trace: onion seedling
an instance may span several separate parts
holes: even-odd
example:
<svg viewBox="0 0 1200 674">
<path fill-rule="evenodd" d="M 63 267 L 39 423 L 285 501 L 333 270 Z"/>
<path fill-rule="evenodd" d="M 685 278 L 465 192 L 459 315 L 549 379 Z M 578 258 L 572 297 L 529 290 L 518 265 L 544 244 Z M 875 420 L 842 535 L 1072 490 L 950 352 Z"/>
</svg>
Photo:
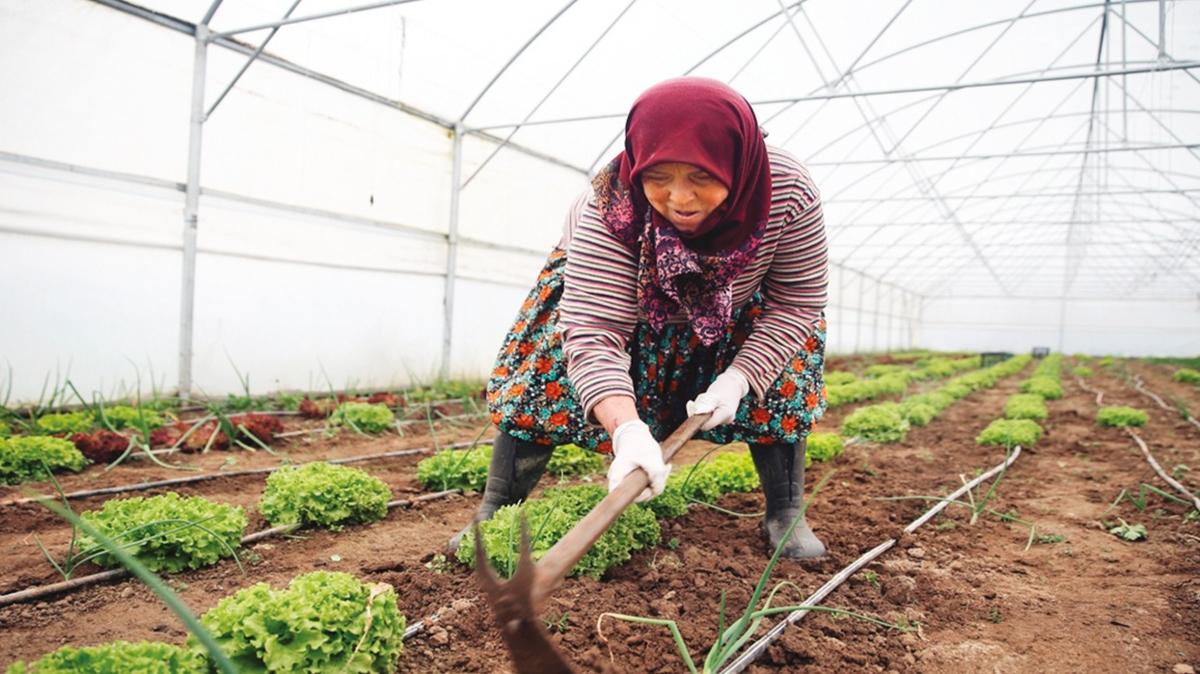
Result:
<svg viewBox="0 0 1200 674">
<path fill-rule="evenodd" d="M 913 500 L 943 502 L 968 508 L 971 512 L 970 525 L 976 524 L 981 516 L 989 513 L 1003 522 L 1014 523 L 1030 528 L 1025 551 L 1031 549 L 1036 537 L 1036 525 L 1020 518 L 1015 513 L 1000 511 L 992 508 L 987 505 L 995 496 L 999 485 L 1006 474 L 1006 469 L 1002 469 L 986 491 L 981 497 L 976 497 L 973 489 L 967 489 L 966 494 L 967 500 L 951 499 L 944 497 L 923 495 L 882 497 L 876 499 L 888 501 Z M 960 475 L 960 479 L 964 484 L 968 483 L 964 475 Z M 1012 458 L 1011 450 L 1007 457 Z"/>
<path fill-rule="evenodd" d="M 1187 506 L 1191 506 L 1192 504 L 1170 493 L 1164 491 L 1152 485 L 1146 483 L 1142 483 L 1139 488 L 1136 496 L 1130 493 L 1128 489 L 1122 489 L 1113 502 L 1105 511 L 1105 514 L 1116 508 L 1123 499 L 1130 501 L 1139 512 L 1145 511 L 1147 503 L 1147 497 L 1149 493 L 1153 493 L 1175 503 Z"/>
</svg>

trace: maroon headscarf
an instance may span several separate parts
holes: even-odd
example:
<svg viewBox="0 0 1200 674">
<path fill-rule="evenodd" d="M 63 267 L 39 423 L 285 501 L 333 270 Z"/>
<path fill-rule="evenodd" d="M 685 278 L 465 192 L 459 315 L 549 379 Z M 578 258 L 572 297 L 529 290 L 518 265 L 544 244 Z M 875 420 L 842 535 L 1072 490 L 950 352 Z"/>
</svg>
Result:
<svg viewBox="0 0 1200 674">
<path fill-rule="evenodd" d="M 660 331 L 668 318 L 682 307 L 692 328 L 705 346 L 715 343 L 727 330 L 732 311 L 732 281 L 752 260 L 766 226 L 771 200 L 771 169 L 766 147 L 752 108 L 742 96 L 723 83 L 711 79 L 689 77 L 669 80 L 650 88 L 638 98 L 627 117 L 625 149 L 593 180 L 597 205 L 608 229 L 623 243 L 640 251 L 638 298 L 652 328 Z M 699 166 L 728 188 L 728 198 L 690 235 L 683 234 L 651 207 L 641 186 L 641 174 L 649 167 L 662 162 L 681 162 Z"/>
</svg>

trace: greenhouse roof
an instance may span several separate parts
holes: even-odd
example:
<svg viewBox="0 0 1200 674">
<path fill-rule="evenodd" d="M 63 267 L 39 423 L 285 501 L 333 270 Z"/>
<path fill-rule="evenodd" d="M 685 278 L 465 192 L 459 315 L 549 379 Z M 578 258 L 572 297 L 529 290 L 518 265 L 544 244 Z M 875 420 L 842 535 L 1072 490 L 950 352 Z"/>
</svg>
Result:
<svg viewBox="0 0 1200 674">
<path fill-rule="evenodd" d="M 690 2 L 685 0 L 474 2 L 415 1 L 308 5 L 289 1 L 146 0 L 144 14 L 188 32 L 210 12 L 215 43 L 249 52 L 268 39 L 268 62 L 310 74 L 356 95 L 403 107 L 435 123 L 510 141 L 500 152 L 531 151 L 588 172 L 618 151 L 625 111 L 640 91 L 661 79 L 688 74 L 724 79 L 753 101 L 770 143 L 783 147 L 808 164 L 823 191 L 833 262 L 925 297 L 1193 297 L 1200 288 L 1198 201 L 1200 187 L 1200 2 L 1057 2 L 1049 0 L 978 2 Z M 464 166 L 465 190 L 478 172 L 500 170 L 487 160 Z M 103 3 L 137 13 L 136 6 L 108 0 Z"/>
</svg>

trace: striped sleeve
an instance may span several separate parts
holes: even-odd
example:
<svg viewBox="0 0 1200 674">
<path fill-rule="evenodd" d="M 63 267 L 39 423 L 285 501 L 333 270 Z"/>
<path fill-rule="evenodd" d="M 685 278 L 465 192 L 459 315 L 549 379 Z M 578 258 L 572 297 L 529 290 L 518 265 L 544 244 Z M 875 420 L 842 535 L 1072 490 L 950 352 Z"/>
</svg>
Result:
<svg viewBox="0 0 1200 674">
<path fill-rule="evenodd" d="M 793 206 L 785 220 L 778 245 L 762 285 L 764 299 L 763 312 L 755 322 L 750 335 L 731 364 L 745 374 L 753 391 L 761 398 L 793 358 L 800 352 L 825 308 L 828 298 L 828 260 L 826 235 L 819 193 L 800 167 L 800 174 L 783 184 L 776 183 L 774 191 L 787 190 L 792 192 Z"/>
<path fill-rule="evenodd" d="M 590 198 L 579 202 L 569 215 L 564 240 L 567 250 L 564 291 L 560 306 L 559 329 L 563 331 L 563 348 L 567 363 L 567 374 L 579 397 L 586 419 L 591 419 L 592 408 L 601 400 L 614 395 L 635 396 L 630 373 L 631 361 L 625 347 L 636 326 L 637 316 L 636 284 L 638 271 L 636 254 L 616 239 L 602 223 Z"/>
</svg>

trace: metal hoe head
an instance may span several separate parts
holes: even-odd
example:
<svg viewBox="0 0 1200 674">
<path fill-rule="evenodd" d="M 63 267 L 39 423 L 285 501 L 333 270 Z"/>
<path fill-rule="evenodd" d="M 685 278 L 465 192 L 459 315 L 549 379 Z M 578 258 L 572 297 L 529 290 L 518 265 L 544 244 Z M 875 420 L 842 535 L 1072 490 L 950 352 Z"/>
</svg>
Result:
<svg viewBox="0 0 1200 674">
<path fill-rule="evenodd" d="M 534 594 L 537 569 L 531 555 L 527 522 L 522 514 L 520 535 L 521 549 L 517 570 L 509 581 L 503 581 L 490 566 L 484 546 L 478 523 L 474 524 L 475 544 L 475 573 L 494 612 L 502 637 L 508 648 L 515 671 L 519 674 L 574 674 L 575 670 L 551 642 L 537 615 Z"/>
</svg>

